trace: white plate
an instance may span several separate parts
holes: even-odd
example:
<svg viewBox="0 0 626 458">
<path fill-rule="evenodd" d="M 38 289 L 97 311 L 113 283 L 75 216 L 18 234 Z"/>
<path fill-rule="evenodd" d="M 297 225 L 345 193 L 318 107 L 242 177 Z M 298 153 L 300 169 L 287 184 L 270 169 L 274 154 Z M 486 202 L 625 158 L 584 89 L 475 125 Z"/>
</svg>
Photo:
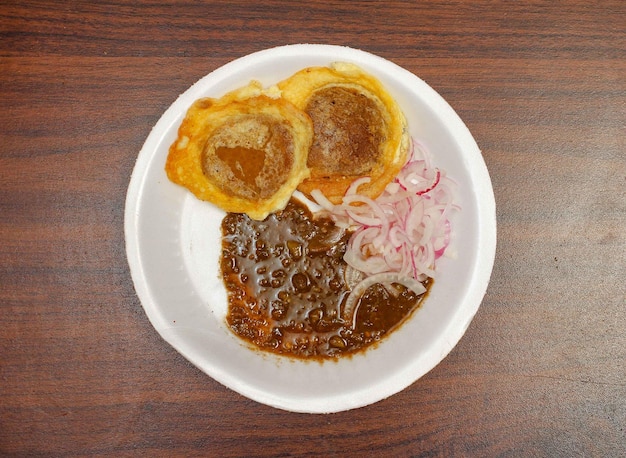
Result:
<svg viewBox="0 0 626 458">
<path fill-rule="evenodd" d="M 495 203 L 489 175 L 479 149 L 467 128 L 450 106 L 421 79 L 393 63 L 363 51 L 337 46 L 303 44 L 279 47 L 255 53 L 236 60 L 205 76 L 181 95 L 163 115 L 148 137 L 139 155 L 131 178 L 126 200 L 125 229 L 127 255 L 136 291 L 152 324 L 164 339 L 196 366 L 219 382 L 241 394 L 262 403 L 290 411 L 326 413 L 361 407 L 383 399 L 409 386 L 439 363 L 459 341 L 476 312 L 486 290 L 494 261 L 496 240 Z M 335 61 L 353 62 L 378 77 L 400 104 L 408 120 L 411 135 L 423 142 L 433 154 L 434 162 L 459 184 L 459 200 L 462 210 L 454 219 L 456 259 L 442 259 L 438 266 L 439 275 L 424 305 L 403 325 L 375 348 L 354 356 L 322 363 L 301 361 L 252 350 L 228 330 L 225 324 L 226 294 L 219 275 L 220 227 L 223 212 L 207 203 L 198 201 L 189 192 L 167 180 L 164 167 L 168 149 L 188 108 L 195 99 L 207 96 L 215 97 L 255 79 L 270 86 L 306 66 L 325 65 Z"/>
</svg>

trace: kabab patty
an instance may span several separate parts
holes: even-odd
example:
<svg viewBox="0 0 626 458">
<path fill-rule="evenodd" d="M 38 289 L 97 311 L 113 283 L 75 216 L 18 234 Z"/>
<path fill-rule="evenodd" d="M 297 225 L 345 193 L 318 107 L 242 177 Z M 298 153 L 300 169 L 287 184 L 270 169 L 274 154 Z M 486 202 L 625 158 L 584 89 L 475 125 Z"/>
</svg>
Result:
<svg viewBox="0 0 626 458">
<path fill-rule="evenodd" d="M 249 85 L 229 93 L 219 99 L 205 98 L 196 101 L 189 109 L 179 129 L 177 140 L 171 145 L 166 164 L 166 171 L 170 180 L 187 188 L 199 199 L 211 202 L 228 212 L 245 213 L 253 219 L 262 220 L 270 213 L 282 209 L 298 186 L 309 174 L 306 163 L 313 136 L 313 126 L 309 117 L 286 100 L 276 96 L 275 92 L 264 91 L 259 82 L 253 81 Z"/>
<path fill-rule="evenodd" d="M 307 163 L 312 175 L 300 184 L 298 189 L 307 195 L 317 188 L 333 203 L 338 204 L 353 181 L 364 176 L 370 177 L 370 182 L 359 186 L 359 193 L 375 199 L 397 174 L 406 161 L 409 144 L 409 138 L 406 119 L 395 101 L 378 80 L 355 65 L 347 63 L 336 63 L 328 67 L 310 67 L 302 70 L 277 85 L 283 97 L 305 112 L 312 120 L 314 128 L 313 142 L 309 151 Z"/>
<path fill-rule="evenodd" d="M 319 190 L 333 203 L 339 204 L 350 185 L 358 178 L 369 177 L 369 182 L 359 185 L 358 193 L 375 199 L 394 178 L 406 161 L 409 143 L 406 119 L 393 98 L 378 80 L 353 64 L 339 62 L 327 67 L 308 67 L 266 90 L 256 80 L 217 99 L 209 98 L 199 99 L 190 107 L 179 129 L 177 140 L 171 145 L 165 168 L 170 180 L 187 188 L 199 199 L 211 202 L 227 212 L 244 213 L 256 220 L 262 220 L 269 214 L 284 208 L 293 192 L 297 189 L 310 196 L 312 191 Z"/>
</svg>

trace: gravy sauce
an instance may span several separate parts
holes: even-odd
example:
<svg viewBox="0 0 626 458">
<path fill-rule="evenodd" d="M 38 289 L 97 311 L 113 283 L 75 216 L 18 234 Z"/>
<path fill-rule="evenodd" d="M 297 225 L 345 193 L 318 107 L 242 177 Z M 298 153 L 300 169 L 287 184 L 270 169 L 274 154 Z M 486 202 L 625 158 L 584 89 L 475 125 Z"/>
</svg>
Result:
<svg viewBox="0 0 626 458">
<path fill-rule="evenodd" d="M 235 334 L 260 349 L 299 358 L 312 359 L 327 359 L 357 352 L 371 345 L 393 330 L 417 308 L 427 293 L 419 296 L 399 284 L 387 285 L 376 284 L 367 289 L 355 307 L 356 317 L 342 317 L 343 306 L 349 294 L 344 278 L 347 266 L 343 258 L 350 233 L 337 227 L 330 218 L 315 218 L 303 204 L 293 198 L 284 210 L 270 215 L 263 221 L 255 221 L 242 214 L 228 213 L 222 223 L 222 255 L 220 265 L 228 296 L 227 323 Z"/>
</svg>

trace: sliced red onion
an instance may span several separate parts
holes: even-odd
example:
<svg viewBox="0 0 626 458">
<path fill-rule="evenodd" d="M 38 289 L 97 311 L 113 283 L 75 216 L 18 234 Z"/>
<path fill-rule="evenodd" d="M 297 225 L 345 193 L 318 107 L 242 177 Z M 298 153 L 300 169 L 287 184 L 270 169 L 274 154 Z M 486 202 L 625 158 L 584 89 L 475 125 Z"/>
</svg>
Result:
<svg viewBox="0 0 626 458">
<path fill-rule="evenodd" d="M 355 180 L 349 187 L 346 192 L 346 195 L 356 195 L 358 190 L 358 187 L 371 181 L 371 177 L 362 177 L 360 178 Z"/>
<path fill-rule="evenodd" d="M 455 183 L 440 170 L 432 166 L 430 156 L 425 146 L 413 140 L 408 161 L 393 182 L 389 184 L 380 196 L 374 200 L 358 194 L 358 187 L 370 181 L 368 176 L 353 181 L 340 205 L 334 205 L 319 191 L 313 191 L 312 196 L 321 207 L 328 211 L 338 226 L 355 230 L 349 242 L 344 259 L 351 267 L 371 276 L 383 273 L 409 275 L 415 279 L 422 280 L 435 275 L 435 261 L 443 255 L 450 245 L 452 231 L 449 217 L 453 210 L 460 210 L 454 201 Z"/>
<path fill-rule="evenodd" d="M 352 266 L 348 265 L 344 271 L 344 282 L 348 290 L 353 290 L 355 286 L 359 284 L 364 278 L 363 272 L 352 267 Z"/>
<path fill-rule="evenodd" d="M 326 197 L 319 189 L 314 189 L 316 190 L 311 191 L 311 197 L 314 199 L 316 203 L 326 210 L 332 212 L 334 208 L 334 204 L 329 200 Z"/>
</svg>

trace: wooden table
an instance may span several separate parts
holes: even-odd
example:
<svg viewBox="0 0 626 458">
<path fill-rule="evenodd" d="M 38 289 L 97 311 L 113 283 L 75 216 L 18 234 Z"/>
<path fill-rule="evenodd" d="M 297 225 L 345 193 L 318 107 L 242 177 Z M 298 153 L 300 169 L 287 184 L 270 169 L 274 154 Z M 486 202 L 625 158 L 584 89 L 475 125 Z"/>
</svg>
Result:
<svg viewBox="0 0 626 458">
<path fill-rule="evenodd" d="M 0 455 L 17 456 L 193 456 L 308 455 L 369 456 L 626 456 L 626 3 L 621 1 L 443 2 L 279 2 L 145 2 L 25 1 L 0 3 Z M 179 94 L 204 75 L 235 58 L 265 48 L 297 42 L 342 44 L 372 52 L 399 64 L 424 79 L 454 107 L 476 138 L 491 174 L 497 203 L 498 249 L 491 282 L 478 313 L 461 342 L 440 365 L 402 392 L 369 407 L 328 415 L 297 414 L 271 408 L 238 395 L 196 369 L 160 338 L 151 326 L 134 291 L 125 254 L 123 229 L 125 196 L 135 159 L 152 126 Z"/>
</svg>

